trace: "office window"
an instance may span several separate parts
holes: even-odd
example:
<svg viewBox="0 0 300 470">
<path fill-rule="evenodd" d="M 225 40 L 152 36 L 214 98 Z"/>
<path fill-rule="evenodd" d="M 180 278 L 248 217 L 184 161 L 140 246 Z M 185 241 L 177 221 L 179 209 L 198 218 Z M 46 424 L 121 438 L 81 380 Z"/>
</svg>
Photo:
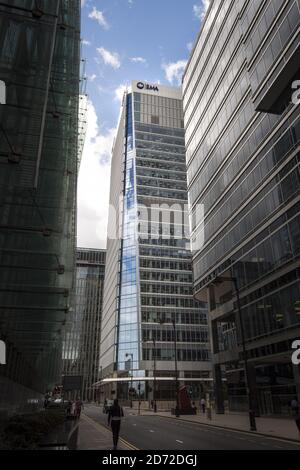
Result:
<svg viewBox="0 0 300 470">
<path fill-rule="evenodd" d="M 151 115 L 151 124 L 157 124 L 158 126 L 159 122 L 159 117 L 155 115 Z"/>
</svg>

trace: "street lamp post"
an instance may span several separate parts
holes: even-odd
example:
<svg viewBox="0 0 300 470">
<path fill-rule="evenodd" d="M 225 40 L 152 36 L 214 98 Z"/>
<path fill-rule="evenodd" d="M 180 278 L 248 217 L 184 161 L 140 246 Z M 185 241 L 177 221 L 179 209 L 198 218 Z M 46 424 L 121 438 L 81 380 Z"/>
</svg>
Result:
<svg viewBox="0 0 300 470">
<path fill-rule="evenodd" d="M 133 385 L 133 353 L 126 353 L 126 357 L 131 356 L 131 383 L 130 400 L 130 407 L 133 408 L 133 401 L 132 397 Z"/>
<path fill-rule="evenodd" d="M 176 327 L 176 323 L 175 319 L 171 320 L 166 320 L 171 322 L 173 326 L 174 334 L 174 352 L 175 356 L 174 360 L 175 364 L 175 377 L 176 397 L 176 402 L 175 415 L 176 417 L 180 417 L 179 397 L 179 385 L 178 376 L 177 357 L 177 346 Z M 160 324 L 164 324 L 165 322 L 160 320 Z"/>
<path fill-rule="evenodd" d="M 246 387 L 248 399 L 249 415 L 250 429 L 252 431 L 257 431 L 255 416 L 254 406 L 249 376 L 250 376 L 249 372 L 248 357 L 247 351 L 245 343 L 245 337 L 244 326 L 241 311 L 241 307 L 239 290 L 237 281 L 237 277 L 223 277 L 219 276 L 214 280 L 217 282 L 231 281 L 233 283 L 237 300 L 237 307 L 240 327 L 242 347 L 244 363 L 245 373 L 245 377 Z"/>
<path fill-rule="evenodd" d="M 178 376 L 177 357 L 177 346 L 176 327 L 176 323 L 174 318 L 172 321 L 172 322 L 174 333 L 174 343 L 175 363 L 175 373 L 176 393 L 176 402 L 175 415 L 176 417 L 180 417 L 179 398 L 179 387 Z"/>
<path fill-rule="evenodd" d="M 153 390 L 153 409 L 155 413 L 157 412 L 156 395 L 156 342 L 154 338 L 153 339 L 153 345 L 154 347 L 153 352 L 154 367 L 153 374 L 154 372 Z"/>
<path fill-rule="evenodd" d="M 103 383 L 100 383 L 99 392 L 97 393 L 98 403 L 99 404 L 101 400 L 102 384 Z M 104 367 L 100 366 L 100 382 L 102 382 L 103 376 L 103 368 Z"/>
</svg>

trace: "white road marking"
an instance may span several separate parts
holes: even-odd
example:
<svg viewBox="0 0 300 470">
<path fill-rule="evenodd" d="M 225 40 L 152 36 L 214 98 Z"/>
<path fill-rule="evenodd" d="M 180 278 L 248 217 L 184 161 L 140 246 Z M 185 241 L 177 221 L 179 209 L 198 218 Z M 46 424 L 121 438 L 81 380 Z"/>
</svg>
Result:
<svg viewBox="0 0 300 470">
<path fill-rule="evenodd" d="M 154 433 L 154 431 L 152 430 L 148 431 L 151 433 Z"/>
<path fill-rule="evenodd" d="M 183 444 L 183 441 L 177 440 L 175 441 L 181 444 Z"/>
</svg>

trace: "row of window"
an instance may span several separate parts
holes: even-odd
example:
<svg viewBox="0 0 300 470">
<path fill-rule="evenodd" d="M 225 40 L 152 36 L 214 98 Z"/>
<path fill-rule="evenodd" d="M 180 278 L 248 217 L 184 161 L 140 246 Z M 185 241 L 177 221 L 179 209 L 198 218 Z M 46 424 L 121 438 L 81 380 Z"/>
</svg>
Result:
<svg viewBox="0 0 300 470">
<path fill-rule="evenodd" d="M 147 132 L 140 132 L 136 131 L 135 136 L 136 139 L 148 142 L 158 142 L 166 144 L 176 145 L 184 147 L 185 145 L 185 141 L 184 137 L 166 136 L 167 135 L 149 133 Z"/>
<path fill-rule="evenodd" d="M 299 7 L 296 0 L 291 7 L 284 21 L 280 18 L 275 26 L 276 30 L 271 40 L 268 41 L 266 47 L 261 53 L 260 59 L 255 62 L 254 68 L 250 75 L 251 79 L 251 85 L 253 93 L 255 93 L 257 89 L 270 69 L 276 61 L 281 52 L 284 48 L 288 40 L 299 25 L 300 17 Z"/>
<path fill-rule="evenodd" d="M 254 107 L 251 98 L 248 97 L 236 114 L 233 122 L 228 124 L 228 127 L 223 135 L 216 134 L 210 141 L 209 146 L 210 147 L 206 152 L 204 144 L 201 148 L 202 155 L 201 156 L 197 153 L 188 168 L 188 182 L 189 184 L 197 173 L 198 175 L 196 180 L 193 184 L 198 184 L 197 194 L 191 196 L 191 204 L 195 202 L 195 197 L 205 190 L 207 185 L 211 185 L 215 178 L 221 165 L 226 161 L 226 156 L 228 156 L 247 127 L 254 116 Z M 213 150 L 211 152 L 212 146 L 214 146 Z M 253 153 L 253 147 L 250 152 Z M 191 191 L 194 190 L 192 186 Z"/>
<path fill-rule="evenodd" d="M 253 249 L 245 256 L 234 265 L 233 270 L 239 280 L 239 286 L 244 287 L 251 284 L 290 260 L 300 255 L 300 216 L 299 216 L 271 236 L 259 245 Z"/>
<path fill-rule="evenodd" d="M 178 200 L 182 200 L 186 201 L 187 199 L 187 194 L 186 190 L 181 190 L 181 192 L 176 191 L 169 189 L 165 189 L 153 188 L 145 186 L 144 187 L 140 186 L 138 189 L 138 195 L 141 196 L 151 196 L 155 198 Z"/>
<path fill-rule="evenodd" d="M 136 148 L 136 155 L 138 163 L 146 159 L 150 159 L 155 161 L 159 161 L 159 163 L 168 162 L 172 162 L 172 169 L 174 164 L 180 164 L 182 169 L 184 164 L 184 172 L 186 168 L 185 157 L 185 153 L 178 154 L 173 152 L 171 148 L 165 150 L 149 148 L 145 144 L 143 149 Z"/>
<path fill-rule="evenodd" d="M 181 342 L 195 342 L 208 343 L 208 331 L 206 327 L 199 329 L 198 326 L 196 330 L 189 326 L 189 328 L 178 325 L 176 332 L 176 341 Z M 174 330 L 170 326 L 170 329 L 153 329 L 145 328 L 145 325 L 143 325 L 142 332 L 142 341 L 154 341 L 174 342 L 175 338 Z"/>
<path fill-rule="evenodd" d="M 177 162 L 178 158 L 175 156 L 173 159 L 171 169 L 170 167 L 170 163 L 167 161 L 164 162 L 164 156 L 155 155 L 156 158 L 161 158 L 160 161 L 153 161 L 147 154 L 143 155 L 139 155 L 139 151 L 136 160 L 136 165 L 137 171 L 145 171 L 145 166 L 148 170 L 150 169 L 170 171 L 174 178 L 175 172 L 177 172 L 184 175 L 182 178 L 186 179 L 186 168 L 185 163 L 181 163 Z M 159 172 L 155 173 L 159 175 Z M 139 174 L 141 173 L 136 173 Z"/>
<path fill-rule="evenodd" d="M 169 270 L 186 271 L 190 272 L 191 270 L 191 264 L 190 262 L 178 261 L 164 260 L 156 259 L 149 259 L 141 258 L 140 261 L 140 267 L 155 270 L 159 269 L 164 270 Z"/>
<path fill-rule="evenodd" d="M 164 107 L 165 108 L 170 108 L 181 109 L 182 105 L 181 100 L 177 99 L 164 97 L 141 93 L 134 93 L 134 100 L 135 104 L 138 103 L 142 103 L 147 105 L 160 106 Z"/>
<path fill-rule="evenodd" d="M 154 178 L 159 178 L 164 180 L 183 181 L 184 183 L 185 189 L 186 187 L 186 174 L 183 172 L 179 172 L 173 171 L 173 168 L 168 170 L 162 171 L 161 169 L 157 170 L 152 167 L 150 162 L 150 168 L 147 164 L 147 162 L 143 162 L 143 164 L 141 168 L 138 164 L 137 167 L 136 172 L 137 176 L 140 176 Z M 174 184 L 172 185 L 176 187 L 176 183 Z"/>
<path fill-rule="evenodd" d="M 176 309 L 175 317 L 177 325 L 207 325 L 207 309 L 205 308 L 197 302 L 195 302 L 195 308 L 193 312 L 193 310 L 187 311 Z M 159 324 L 161 323 L 165 323 L 167 318 L 169 318 L 168 309 L 165 310 L 153 309 L 149 307 L 142 307 L 141 312 L 142 323 L 155 323 Z"/>
<path fill-rule="evenodd" d="M 159 272 L 151 271 L 143 271 L 141 268 L 140 273 L 140 279 L 143 280 L 153 281 L 166 282 L 172 282 L 187 283 L 192 283 L 192 274 L 180 273 L 163 272 L 157 271 Z"/>
<path fill-rule="evenodd" d="M 150 114 L 135 113 L 135 120 L 136 122 L 140 122 L 146 124 L 154 124 L 171 128 L 184 129 L 184 123 L 183 119 L 174 118 L 166 117 L 160 117 L 156 115 Z"/>
<path fill-rule="evenodd" d="M 239 179 L 231 188 L 227 197 L 223 198 L 222 203 L 218 208 L 215 207 L 208 220 L 205 221 L 205 240 L 209 240 L 211 236 L 220 226 L 224 227 L 225 220 L 232 215 L 243 202 L 249 198 L 250 194 L 254 192 L 262 183 L 267 176 L 288 154 L 300 141 L 300 118 L 294 124 L 290 126 L 290 119 L 285 123 L 259 154 L 251 163 L 247 168 L 247 173 L 243 180 Z M 225 180 L 224 184 L 219 186 L 218 189 L 214 186 L 216 197 L 225 187 Z M 209 208 L 205 203 L 206 213 Z M 196 221 L 194 216 L 193 223 L 195 227 Z M 289 130 L 285 131 L 286 127 Z M 281 137 L 278 139 L 279 134 Z"/>
<path fill-rule="evenodd" d="M 187 148 L 186 157 L 188 164 L 192 158 L 198 160 L 198 163 L 203 161 L 203 160 L 215 144 L 218 138 L 225 130 L 228 126 L 229 122 L 234 119 L 236 113 L 241 104 L 249 92 L 249 78 L 245 63 L 241 71 L 237 70 L 237 80 L 227 96 L 223 87 L 216 96 L 222 104 L 217 108 L 217 103 L 213 100 L 204 116 L 200 120 L 200 115 L 196 112 L 192 119 L 191 127 L 194 129 L 193 136 L 190 140 Z M 222 99 L 224 92 L 226 97 L 223 103 Z M 232 85 L 228 81 L 228 88 Z"/>
<path fill-rule="evenodd" d="M 155 177 L 150 177 L 152 178 L 145 176 L 137 175 L 137 185 L 147 186 L 161 188 L 173 189 L 187 191 L 187 188 L 186 181 L 169 181 L 168 179 L 164 179 L 162 178 L 158 179 Z"/>
<path fill-rule="evenodd" d="M 299 314 L 300 304 L 299 300 L 300 296 L 300 283 L 298 282 L 278 292 L 268 296 L 242 309 L 242 314 L 245 337 L 246 340 L 252 340 L 259 337 L 269 335 L 284 328 L 288 328 L 296 325 L 300 325 L 300 319 Z M 228 325 L 224 324 L 222 330 L 222 334 L 219 339 L 223 349 L 235 349 L 238 340 L 236 335 L 237 331 L 234 324 Z"/>
<path fill-rule="evenodd" d="M 238 48 L 233 55 L 228 57 L 229 61 L 228 68 L 225 68 L 225 63 L 222 65 L 220 70 L 209 80 L 206 93 L 202 94 L 197 100 L 194 108 L 188 107 L 185 114 L 186 126 L 186 141 L 188 144 L 197 127 L 200 125 L 203 118 L 207 119 L 207 124 L 203 130 L 203 135 L 210 124 L 216 117 L 223 105 L 232 92 L 231 89 L 235 84 L 236 80 L 240 80 L 239 75 L 243 72 L 245 61 L 244 54 L 240 52 L 242 48 Z M 234 36 L 231 40 L 231 44 L 235 47 Z M 220 79 L 222 69 L 224 74 L 221 81 Z"/>
<path fill-rule="evenodd" d="M 193 299 L 191 297 L 190 299 L 186 298 L 163 297 L 155 297 L 151 296 L 147 297 L 143 294 L 141 297 L 141 305 L 144 306 L 149 306 L 166 307 L 170 306 L 175 307 L 194 308 L 195 304 Z"/>
<path fill-rule="evenodd" d="M 167 136 L 181 137 L 184 141 L 184 130 L 178 129 L 171 129 L 164 127 L 160 127 L 156 125 L 148 125 L 140 123 L 135 123 L 135 131 L 139 131 L 146 132 L 154 134 L 161 134 Z"/>
<path fill-rule="evenodd" d="M 207 83 L 209 77 L 213 72 L 218 74 L 218 68 L 222 68 L 223 60 L 226 65 L 233 53 L 233 49 L 231 49 L 229 40 L 232 33 L 231 31 L 236 19 L 240 12 L 237 4 L 237 0 L 223 0 L 221 5 L 217 2 L 213 6 L 210 14 L 205 23 L 198 40 L 191 58 L 183 81 L 184 93 L 184 107 L 190 105 L 189 101 L 194 95 L 199 96 L 201 93 L 201 84 Z M 218 27 L 211 27 L 216 20 L 218 23 Z M 213 56 L 216 60 L 209 60 Z M 219 36 L 219 40 L 215 39 Z M 204 75 L 206 71 L 207 75 Z"/>
<path fill-rule="evenodd" d="M 216 264 L 218 260 L 238 244 L 254 230 L 266 219 L 277 210 L 298 192 L 300 187 L 300 179 L 299 164 L 297 164 L 291 171 L 289 164 L 269 183 L 263 189 L 251 202 L 248 206 L 241 211 L 238 222 L 234 220 L 229 224 L 226 230 L 226 234 L 221 233 L 209 246 L 205 247 L 205 254 L 195 262 L 195 274 L 196 278 L 202 276 L 205 271 Z M 289 163 L 295 165 L 294 161 Z"/>
<path fill-rule="evenodd" d="M 255 23 L 252 30 L 245 43 L 246 50 L 246 54 L 248 59 L 248 63 L 250 63 L 255 53 L 261 44 L 262 44 L 265 37 L 270 31 L 271 25 L 277 15 L 283 4 L 284 0 L 275 1 L 273 0 L 268 0 L 259 18 Z M 245 12 L 243 16 L 243 27 L 245 35 L 249 26 L 250 17 L 254 17 L 257 11 L 257 10 L 253 4 L 254 2 L 249 2 L 248 8 Z M 255 6 L 258 8 L 261 2 L 256 2 L 259 4 Z M 253 11 L 248 11 L 251 9 Z"/>
<path fill-rule="evenodd" d="M 172 284 L 156 284 L 146 283 L 146 284 L 141 282 L 140 287 L 141 293 L 168 294 L 182 295 L 191 296 L 193 295 L 193 292 L 192 285 L 182 286 L 180 286 Z"/>
<path fill-rule="evenodd" d="M 175 250 L 163 248 L 158 248 L 142 247 L 141 245 L 140 250 L 140 256 L 145 256 L 158 257 L 162 258 L 163 257 L 171 258 L 184 259 L 191 259 L 191 254 L 189 251 L 183 250 L 179 250 L 177 249 Z"/>
<path fill-rule="evenodd" d="M 209 361 L 210 355 L 208 349 L 200 349 L 196 350 L 190 349 L 185 349 L 181 350 L 178 346 L 177 353 L 177 361 Z M 152 349 L 143 348 L 143 360 L 151 360 L 155 359 L 161 361 L 174 361 L 174 349 L 155 349 L 154 354 Z"/>
</svg>

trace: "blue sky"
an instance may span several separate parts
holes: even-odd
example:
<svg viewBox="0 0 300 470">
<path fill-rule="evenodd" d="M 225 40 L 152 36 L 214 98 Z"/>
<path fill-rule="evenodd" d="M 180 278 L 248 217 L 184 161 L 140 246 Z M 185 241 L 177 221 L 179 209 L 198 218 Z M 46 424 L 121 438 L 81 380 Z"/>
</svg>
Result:
<svg viewBox="0 0 300 470">
<path fill-rule="evenodd" d="M 111 149 L 120 109 L 121 97 L 126 86 L 132 79 L 139 79 L 154 83 L 161 83 L 175 86 L 180 84 L 182 74 L 193 43 L 197 37 L 204 14 L 209 4 L 209 0 L 81 0 L 82 26 L 81 32 L 82 42 L 82 58 L 86 59 L 87 92 L 89 96 L 87 116 L 88 127 L 79 178 L 78 211 L 78 246 L 105 248 L 108 205 Z"/>
</svg>

